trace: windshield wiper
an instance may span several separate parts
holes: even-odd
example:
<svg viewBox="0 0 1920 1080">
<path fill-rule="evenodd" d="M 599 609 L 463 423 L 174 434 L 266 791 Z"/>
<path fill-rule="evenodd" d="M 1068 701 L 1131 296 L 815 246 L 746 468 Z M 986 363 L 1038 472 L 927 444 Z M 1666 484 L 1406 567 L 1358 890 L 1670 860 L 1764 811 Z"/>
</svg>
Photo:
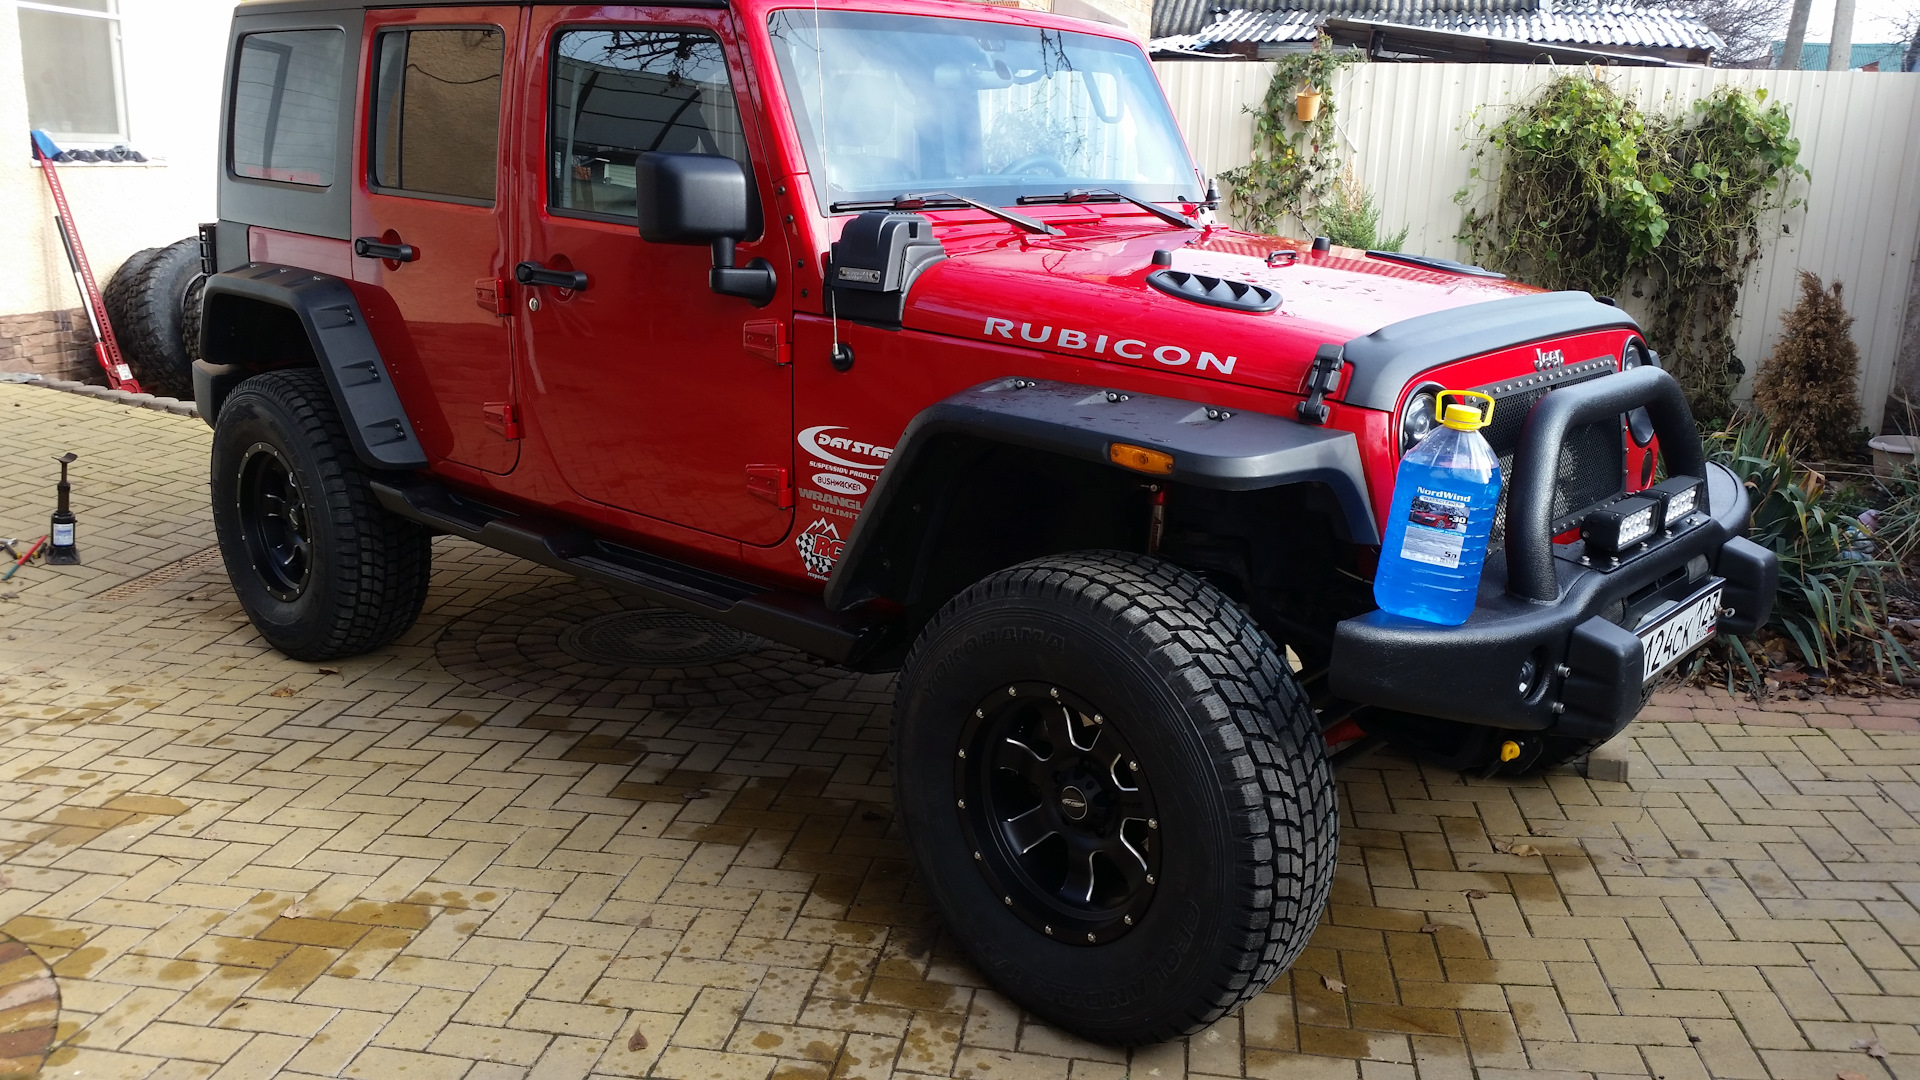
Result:
<svg viewBox="0 0 1920 1080">
<path fill-rule="evenodd" d="M 1051 204 L 1067 204 L 1124 201 L 1155 215 L 1175 226 L 1190 229 L 1199 228 L 1198 223 L 1180 214 L 1148 201 L 1111 189 L 1073 189 L 1057 195 L 1019 196 L 1018 203 L 1022 205 Z"/>
<path fill-rule="evenodd" d="M 1001 220 L 1033 233 L 1048 235 L 1062 235 L 1059 230 L 1045 223 L 1018 213 L 977 200 L 949 193 L 928 193 L 922 194 L 903 193 L 888 201 L 836 202 L 829 207 L 830 212 L 866 211 L 875 209 L 909 211 L 942 206 L 967 206 L 989 214 Z"/>
</svg>

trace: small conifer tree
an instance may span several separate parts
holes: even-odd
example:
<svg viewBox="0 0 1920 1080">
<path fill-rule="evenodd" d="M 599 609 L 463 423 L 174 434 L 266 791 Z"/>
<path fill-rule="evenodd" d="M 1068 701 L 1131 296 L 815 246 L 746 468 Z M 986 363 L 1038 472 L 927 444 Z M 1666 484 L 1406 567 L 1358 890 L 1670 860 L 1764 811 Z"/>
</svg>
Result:
<svg viewBox="0 0 1920 1080">
<path fill-rule="evenodd" d="M 1854 319 L 1843 306 L 1841 282 L 1827 290 L 1818 276 L 1802 270 L 1799 275 L 1802 298 L 1782 318 L 1783 333 L 1771 357 L 1761 365 L 1755 380 L 1754 401 L 1776 431 L 1786 433 L 1808 455 L 1818 460 L 1840 460 L 1852 456 L 1861 414 L 1858 392 L 1859 353 L 1849 331 Z"/>
</svg>

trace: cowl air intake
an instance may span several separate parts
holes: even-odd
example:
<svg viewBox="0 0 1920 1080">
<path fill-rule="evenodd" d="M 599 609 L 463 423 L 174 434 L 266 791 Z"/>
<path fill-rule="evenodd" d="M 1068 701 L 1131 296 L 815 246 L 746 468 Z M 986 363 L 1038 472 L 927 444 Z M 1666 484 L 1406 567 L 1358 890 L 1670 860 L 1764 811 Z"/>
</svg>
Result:
<svg viewBox="0 0 1920 1080">
<path fill-rule="evenodd" d="M 1277 310 L 1282 299 L 1276 291 L 1254 284 L 1170 269 L 1161 269 L 1148 274 L 1147 283 L 1167 295 L 1187 301 L 1230 310 L 1262 314 Z"/>
</svg>

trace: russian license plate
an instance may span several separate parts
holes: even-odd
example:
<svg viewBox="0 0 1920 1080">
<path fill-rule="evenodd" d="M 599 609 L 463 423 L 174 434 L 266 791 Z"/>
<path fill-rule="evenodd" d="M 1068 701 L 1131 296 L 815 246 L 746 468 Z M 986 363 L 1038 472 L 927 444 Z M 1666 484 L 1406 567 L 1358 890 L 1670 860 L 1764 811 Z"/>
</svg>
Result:
<svg viewBox="0 0 1920 1080">
<path fill-rule="evenodd" d="M 1715 633 L 1721 608 L 1724 580 L 1716 579 L 1637 634 L 1643 644 L 1644 664 L 1643 684 L 1650 681 L 1710 639 Z"/>
</svg>

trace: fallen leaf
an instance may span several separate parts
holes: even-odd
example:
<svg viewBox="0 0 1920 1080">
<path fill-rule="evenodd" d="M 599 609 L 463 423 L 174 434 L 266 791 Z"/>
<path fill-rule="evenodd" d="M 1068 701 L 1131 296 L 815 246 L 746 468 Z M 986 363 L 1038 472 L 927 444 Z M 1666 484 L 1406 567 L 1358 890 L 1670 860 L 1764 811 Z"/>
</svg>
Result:
<svg viewBox="0 0 1920 1080">
<path fill-rule="evenodd" d="M 293 696 L 296 692 L 291 685 L 284 685 L 271 691 L 269 696 L 277 698 L 285 698 Z"/>
<path fill-rule="evenodd" d="M 1511 848 L 1510 853 L 1519 856 L 1541 856 L 1542 852 L 1537 848 L 1530 844 L 1517 844 Z"/>
<path fill-rule="evenodd" d="M 636 1052 L 647 1049 L 649 1044 L 645 1036 L 640 1030 L 636 1029 L 628 1041 L 628 1049 L 633 1052 Z"/>
<path fill-rule="evenodd" d="M 1868 1080 L 1863 1074 L 1849 1071 L 1840 1071 L 1836 1073 L 1836 1080 Z"/>
<path fill-rule="evenodd" d="M 1439 924 L 1430 924 L 1422 925 L 1420 932 L 1427 934 L 1437 934 L 1443 927 Z"/>
<path fill-rule="evenodd" d="M 1624 854 L 1620 856 L 1623 861 L 1633 865 L 1640 865 L 1641 861 L 1637 857 L 1630 854 Z"/>
<path fill-rule="evenodd" d="M 1469 899 L 1475 900 L 1487 898 L 1488 894 L 1484 891 L 1479 889 L 1470 889 L 1465 891 L 1465 896 Z"/>
<path fill-rule="evenodd" d="M 1862 1050 L 1872 1057 L 1879 1059 L 1886 1059 L 1887 1053 L 1877 1038 L 1855 1039 L 1852 1045 L 1853 1049 Z"/>
<path fill-rule="evenodd" d="M 292 903 L 280 912 L 280 917 L 289 919 L 300 918 L 307 916 L 308 910 L 303 900 Z"/>
<path fill-rule="evenodd" d="M 1347 987 L 1343 981 L 1324 975 L 1322 975 L 1323 986 L 1330 991 L 1338 993 L 1344 993 Z"/>
<path fill-rule="evenodd" d="M 320 674 L 329 675 L 339 674 L 341 669 L 333 667 L 321 667 L 317 669 Z"/>
<path fill-rule="evenodd" d="M 1808 677 L 1804 671 L 1783 671 L 1772 672 L 1770 677 L 1779 683 L 1786 684 L 1796 683 L 1805 681 Z"/>
<path fill-rule="evenodd" d="M 691 801 L 701 799 L 708 797 L 710 793 L 704 789 L 693 789 L 682 793 L 683 800 Z"/>
</svg>

